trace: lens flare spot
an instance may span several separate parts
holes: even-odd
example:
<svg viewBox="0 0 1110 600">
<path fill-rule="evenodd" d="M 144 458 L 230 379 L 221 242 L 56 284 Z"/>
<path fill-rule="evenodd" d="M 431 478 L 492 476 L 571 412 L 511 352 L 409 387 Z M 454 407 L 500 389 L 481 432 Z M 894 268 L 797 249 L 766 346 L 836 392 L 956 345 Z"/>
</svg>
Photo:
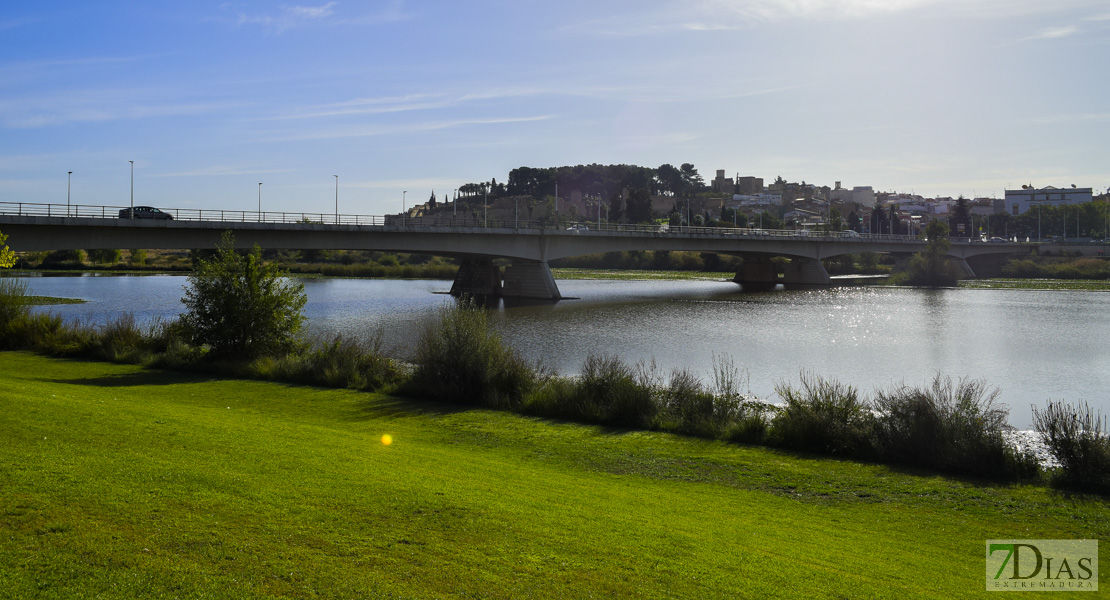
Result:
<svg viewBox="0 0 1110 600">
<path fill-rule="evenodd" d="M 393 442 L 393 437 L 389 434 L 384 434 L 381 439 L 382 444 L 386 446 L 390 446 Z"/>
</svg>

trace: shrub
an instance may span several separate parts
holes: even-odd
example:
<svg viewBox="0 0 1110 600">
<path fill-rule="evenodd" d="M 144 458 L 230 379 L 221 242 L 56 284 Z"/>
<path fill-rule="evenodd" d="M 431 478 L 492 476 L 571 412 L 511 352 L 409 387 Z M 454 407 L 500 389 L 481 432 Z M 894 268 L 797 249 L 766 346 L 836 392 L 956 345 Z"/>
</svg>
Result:
<svg viewBox="0 0 1110 600">
<path fill-rule="evenodd" d="M 147 253 L 145 249 L 132 249 L 129 251 L 128 262 L 129 264 L 135 266 L 145 265 L 147 260 Z"/>
<path fill-rule="evenodd" d="M 9 325 L 26 316 L 29 311 L 26 295 L 27 285 L 26 281 L 9 278 L 0 278 L 0 332 L 4 332 Z M 3 333 L 3 338 L 7 337 L 7 333 Z"/>
<path fill-rule="evenodd" d="M 380 331 L 367 342 L 337 336 L 303 351 L 279 357 L 264 357 L 252 363 L 250 375 L 266 379 L 275 379 L 369 391 L 376 390 L 397 380 L 400 371 L 393 362 L 382 353 L 382 334 Z"/>
<path fill-rule="evenodd" d="M 196 270 L 189 278 L 190 285 L 182 301 L 188 310 L 181 316 L 181 326 L 187 340 L 193 345 L 209 345 L 213 358 L 237 358 L 247 360 L 261 356 L 288 352 L 295 346 L 296 336 L 304 321 L 302 310 L 307 299 L 302 284 L 286 280 L 283 273 L 274 265 L 261 265 L 261 250 L 257 245 L 245 256 L 235 251 L 233 234 L 225 231 L 213 257 L 207 258 L 198 254 Z"/>
<path fill-rule="evenodd" d="M 99 264 L 115 264 L 119 262 L 121 257 L 121 251 L 118 249 L 91 249 L 85 251 L 89 259 L 93 262 Z"/>
<path fill-rule="evenodd" d="M 1054 483 L 1062 487 L 1098 492 L 1104 494 L 1110 494 L 1110 438 L 1107 431 L 1107 422 L 1099 412 L 1095 412 L 1087 403 L 1075 407 L 1061 401 L 1051 401 L 1044 410 L 1033 408 L 1034 427 L 1060 466 L 1054 473 Z"/>
<path fill-rule="evenodd" d="M 42 261 L 42 266 L 82 266 L 87 258 L 84 250 L 76 249 L 66 249 L 64 250 L 57 250 L 47 253 Z"/>
<path fill-rule="evenodd" d="M 573 400 L 572 416 L 588 421 L 637 428 L 649 428 L 653 426 L 658 412 L 658 406 L 653 396 L 649 368 L 642 364 L 634 369 L 614 355 L 604 356 L 591 353 L 584 361 L 581 374 Z"/>
<path fill-rule="evenodd" d="M 536 383 L 536 373 L 517 353 L 504 344 L 500 336 L 489 326 L 487 313 L 468 298 L 455 305 L 446 305 L 441 308 L 438 321 L 425 329 L 418 342 L 414 358 L 415 369 L 407 390 L 415 394 L 445 401 L 505 408 L 521 407 L 525 395 Z"/>
<path fill-rule="evenodd" d="M 988 390 L 983 381 L 964 378 L 954 384 L 951 378 L 941 377 L 938 373 L 927 388 L 912 388 L 904 385 L 891 390 L 877 392 L 875 404 L 879 412 L 877 427 L 880 448 L 885 460 L 943 471 L 989 477 L 1004 478 L 1029 474 L 1036 471 L 1035 461 L 1030 457 L 1022 456 L 1005 440 L 1003 433 L 1011 428 L 1007 423 L 1008 409 L 997 401 L 999 394 L 998 389 Z"/>
<path fill-rule="evenodd" d="M 869 408 L 859 397 L 856 388 L 802 371 L 799 390 L 781 382 L 775 385 L 776 393 L 783 399 L 784 405 L 772 421 L 769 438 L 772 443 L 792 449 L 851 457 L 868 458 L 874 456 L 874 445 L 872 437 L 873 418 Z"/>
</svg>

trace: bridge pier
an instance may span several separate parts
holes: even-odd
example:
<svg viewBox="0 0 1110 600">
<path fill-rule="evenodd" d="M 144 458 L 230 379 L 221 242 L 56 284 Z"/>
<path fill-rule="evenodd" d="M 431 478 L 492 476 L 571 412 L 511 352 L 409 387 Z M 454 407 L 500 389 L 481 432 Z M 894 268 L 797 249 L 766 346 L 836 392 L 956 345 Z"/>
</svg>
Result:
<svg viewBox="0 0 1110 600">
<path fill-rule="evenodd" d="M 501 291 L 502 297 L 558 300 L 562 298 L 547 262 L 519 259 L 513 259 L 512 264 L 505 269 L 503 286 Z"/>
<path fill-rule="evenodd" d="M 512 264 L 505 268 L 503 282 L 500 268 L 492 263 L 492 259 L 471 259 L 462 261 L 450 292 L 454 296 L 470 295 L 471 296 L 558 300 L 562 298 L 547 262 L 518 259 L 513 259 Z"/>
<path fill-rule="evenodd" d="M 735 275 L 733 281 L 746 288 L 769 288 L 781 282 L 774 264 L 768 258 L 744 256 L 742 265 Z"/>
<path fill-rule="evenodd" d="M 462 260 L 458 272 L 450 291 L 450 295 L 457 296 L 467 295 L 472 296 L 485 296 L 496 297 L 502 295 L 502 290 L 500 268 L 492 263 L 492 259 L 481 259 L 477 260 Z"/>
<path fill-rule="evenodd" d="M 795 257 L 786 265 L 782 283 L 786 286 L 828 286 L 830 282 L 830 275 L 819 260 Z"/>
</svg>

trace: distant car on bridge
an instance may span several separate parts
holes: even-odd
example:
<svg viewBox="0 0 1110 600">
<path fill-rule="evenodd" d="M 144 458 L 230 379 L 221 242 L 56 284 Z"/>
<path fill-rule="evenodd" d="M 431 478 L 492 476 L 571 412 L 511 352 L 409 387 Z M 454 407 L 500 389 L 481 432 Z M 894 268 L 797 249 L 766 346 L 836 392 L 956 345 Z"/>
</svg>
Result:
<svg viewBox="0 0 1110 600">
<path fill-rule="evenodd" d="M 136 206 L 133 208 L 121 209 L 119 212 L 119 218 L 124 219 L 132 218 L 137 219 L 173 220 L 173 216 L 157 208 L 148 206 Z"/>
</svg>

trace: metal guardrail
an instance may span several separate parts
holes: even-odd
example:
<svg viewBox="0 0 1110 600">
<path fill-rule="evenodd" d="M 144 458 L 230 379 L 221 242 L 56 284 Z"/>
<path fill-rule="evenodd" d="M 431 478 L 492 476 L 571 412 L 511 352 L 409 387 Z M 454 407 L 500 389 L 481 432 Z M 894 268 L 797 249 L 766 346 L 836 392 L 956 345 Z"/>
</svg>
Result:
<svg viewBox="0 0 1110 600">
<path fill-rule="evenodd" d="M 734 236 L 747 239 L 801 240 L 879 242 L 901 241 L 906 242 L 919 241 L 918 236 L 889 234 L 860 234 L 844 231 L 780 230 L 752 228 L 729 228 L 659 225 L 647 225 L 561 220 L 556 222 L 510 219 L 483 219 L 472 216 L 454 217 L 410 217 L 402 215 L 356 215 L 325 213 L 173 208 L 160 210 L 172 216 L 176 221 L 197 221 L 284 224 L 310 224 L 372 226 L 391 226 L 416 229 L 429 228 L 486 228 L 547 231 L 572 235 L 588 235 L 597 233 L 666 234 L 721 236 Z M 130 206 L 70 205 L 17 202 L 0 202 L 0 215 L 119 219 L 120 211 L 127 211 Z M 972 241 L 966 238 L 957 241 Z"/>
<path fill-rule="evenodd" d="M 383 225 L 386 218 L 381 216 L 302 212 L 298 213 L 285 212 L 205 209 L 158 209 L 172 216 L 174 220 L 189 221 L 260 223 L 286 224 L 303 223 L 360 225 Z M 0 202 L 0 214 L 22 216 L 68 217 L 118 219 L 121 211 L 128 211 L 131 206 L 68 205 L 18 202 Z"/>
</svg>

